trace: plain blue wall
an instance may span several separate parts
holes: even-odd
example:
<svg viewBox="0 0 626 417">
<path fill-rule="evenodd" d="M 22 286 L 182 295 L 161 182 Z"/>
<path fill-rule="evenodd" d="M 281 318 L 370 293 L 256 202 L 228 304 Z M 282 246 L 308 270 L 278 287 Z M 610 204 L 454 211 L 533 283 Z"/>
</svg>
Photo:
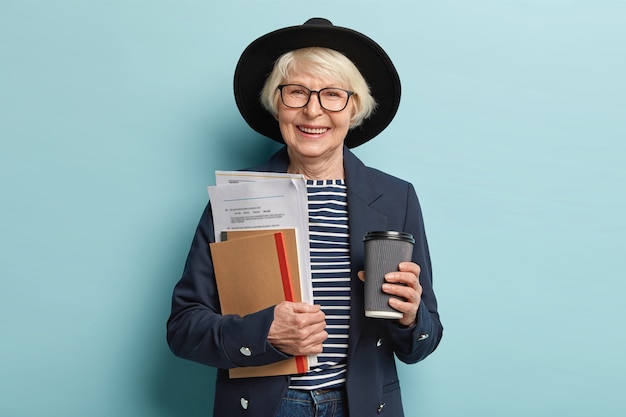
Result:
<svg viewBox="0 0 626 417">
<path fill-rule="evenodd" d="M 240 118 L 231 95 L 232 75 L 239 54 L 257 35 L 319 15 L 364 32 L 380 42 L 397 64 L 403 83 L 402 107 L 391 127 L 355 152 L 369 164 L 414 182 L 422 202 L 432 251 L 435 286 L 446 331 L 438 352 L 419 365 L 400 367 L 407 416 L 473 416 L 626 416 L 626 323 L 626 239 L 626 87 L 626 2 L 614 0 L 440 1 L 240 1 L 0 1 L 0 254 L 0 416 L 152 417 L 209 416 L 212 403 L 214 370 L 172 357 L 165 343 L 165 328 L 172 287 L 177 281 L 215 169 L 236 169 L 265 159 L 276 146 L 253 133 Z"/>
</svg>

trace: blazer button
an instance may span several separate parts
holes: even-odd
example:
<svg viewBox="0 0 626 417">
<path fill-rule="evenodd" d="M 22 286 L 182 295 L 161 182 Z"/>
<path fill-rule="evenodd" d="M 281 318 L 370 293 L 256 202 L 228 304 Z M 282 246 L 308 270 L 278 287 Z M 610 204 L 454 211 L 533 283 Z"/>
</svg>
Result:
<svg viewBox="0 0 626 417">
<path fill-rule="evenodd" d="M 376 343 L 377 348 L 378 347 L 382 346 L 383 343 L 383 339 L 381 338 L 379 338 Z"/>
<path fill-rule="evenodd" d="M 384 403 L 383 403 L 379 405 L 377 411 L 378 414 L 382 414 L 381 413 L 383 409 L 386 404 Z"/>
<path fill-rule="evenodd" d="M 425 333 L 426 334 L 422 334 L 418 337 L 417 341 L 419 341 L 417 342 L 422 341 L 426 339 L 429 338 L 429 334 Z"/>
<path fill-rule="evenodd" d="M 248 409 L 249 401 L 245 398 L 242 397 L 240 400 L 241 407 L 245 410 L 247 410 Z"/>
<path fill-rule="evenodd" d="M 241 347 L 240 349 L 240 353 L 243 355 L 248 357 L 251 356 L 252 352 L 251 351 L 248 347 Z"/>
</svg>

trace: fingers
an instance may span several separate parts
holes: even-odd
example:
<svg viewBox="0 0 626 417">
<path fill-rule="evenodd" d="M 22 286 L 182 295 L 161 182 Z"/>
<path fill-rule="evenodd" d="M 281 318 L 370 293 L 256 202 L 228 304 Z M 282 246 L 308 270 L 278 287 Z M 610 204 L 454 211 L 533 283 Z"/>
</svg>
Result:
<svg viewBox="0 0 626 417">
<path fill-rule="evenodd" d="M 412 262 L 403 262 L 399 264 L 398 271 L 392 272 L 385 275 L 386 282 L 401 283 L 407 285 L 413 285 L 417 283 L 421 270 L 421 268 L 416 264 Z M 365 272 L 362 270 L 358 271 L 357 275 L 360 280 L 364 282 L 365 280 Z M 406 272 L 413 275 L 397 274 L 395 273 L 398 272 L 402 273 Z"/>
<path fill-rule="evenodd" d="M 312 313 L 321 312 L 321 308 L 320 305 L 314 305 L 302 302 L 298 302 L 290 303 L 285 303 L 290 306 L 293 310 L 294 312 L 301 313 Z"/>
<path fill-rule="evenodd" d="M 419 284 L 419 276 L 421 271 L 420 267 L 416 264 L 412 262 L 403 262 L 399 264 L 399 270 L 385 274 L 385 278 L 386 282 L 408 285 L 408 286 L 415 287 Z"/>
<path fill-rule="evenodd" d="M 322 344 L 327 338 L 325 316 L 319 305 L 312 305 L 305 303 L 284 302 L 276 306 L 274 313 L 274 320 L 270 328 L 268 335 L 268 341 L 277 349 L 287 354 L 294 355 L 308 355 L 321 353 L 322 349 Z"/>
<path fill-rule="evenodd" d="M 319 305 L 313 305 L 306 303 L 283 302 L 275 307 L 274 321 L 281 325 L 294 326 L 297 328 L 304 328 L 318 324 L 325 324 L 325 315 Z"/>
<path fill-rule="evenodd" d="M 389 305 L 393 308 L 403 313 L 403 317 L 399 321 L 402 325 L 409 326 L 414 324 L 417 316 L 417 312 L 421 300 L 422 288 L 419 282 L 420 267 L 416 264 L 412 262 L 404 262 L 399 265 L 399 271 L 395 272 L 391 272 L 385 275 L 385 282 L 382 287 L 383 292 L 394 296 L 389 301 Z"/>
</svg>

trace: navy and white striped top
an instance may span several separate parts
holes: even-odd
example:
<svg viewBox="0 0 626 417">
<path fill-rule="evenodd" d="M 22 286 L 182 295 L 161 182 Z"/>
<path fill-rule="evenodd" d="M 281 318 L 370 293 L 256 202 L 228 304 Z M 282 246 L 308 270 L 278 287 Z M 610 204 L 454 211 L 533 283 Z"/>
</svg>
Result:
<svg viewBox="0 0 626 417">
<path fill-rule="evenodd" d="M 310 253 L 312 276 L 313 298 L 314 303 L 320 305 L 326 317 L 328 338 L 323 345 L 323 351 L 318 357 L 318 365 L 307 373 L 292 376 L 290 388 L 294 389 L 313 390 L 323 388 L 336 388 L 345 385 L 350 305 L 350 261 L 346 186 L 344 180 L 307 180 L 310 245 Z"/>
</svg>

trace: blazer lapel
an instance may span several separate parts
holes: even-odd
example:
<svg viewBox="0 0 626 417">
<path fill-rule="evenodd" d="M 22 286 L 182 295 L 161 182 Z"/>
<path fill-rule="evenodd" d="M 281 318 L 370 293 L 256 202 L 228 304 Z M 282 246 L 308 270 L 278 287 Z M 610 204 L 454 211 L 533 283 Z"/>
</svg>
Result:
<svg viewBox="0 0 626 417">
<path fill-rule="evenodd" d="M 351 266 L 351 299 L 349 341 L 349 358 L 357 346 L 364 322 L 364 289 L 363 282 L 358 279 L 357 272 L 364 269 L 364 249 L 362 239 L 367 232 L 377 230 L 386 230 L 388 223 L 387 216 L 371 207 L 372 203 L 378 199 L 383 194 L 383 190 L 374 182 L 364 164 L 348 149 L 344 147 L 344 166 L 346 177 L 349 223 Z"/>
</svg>

